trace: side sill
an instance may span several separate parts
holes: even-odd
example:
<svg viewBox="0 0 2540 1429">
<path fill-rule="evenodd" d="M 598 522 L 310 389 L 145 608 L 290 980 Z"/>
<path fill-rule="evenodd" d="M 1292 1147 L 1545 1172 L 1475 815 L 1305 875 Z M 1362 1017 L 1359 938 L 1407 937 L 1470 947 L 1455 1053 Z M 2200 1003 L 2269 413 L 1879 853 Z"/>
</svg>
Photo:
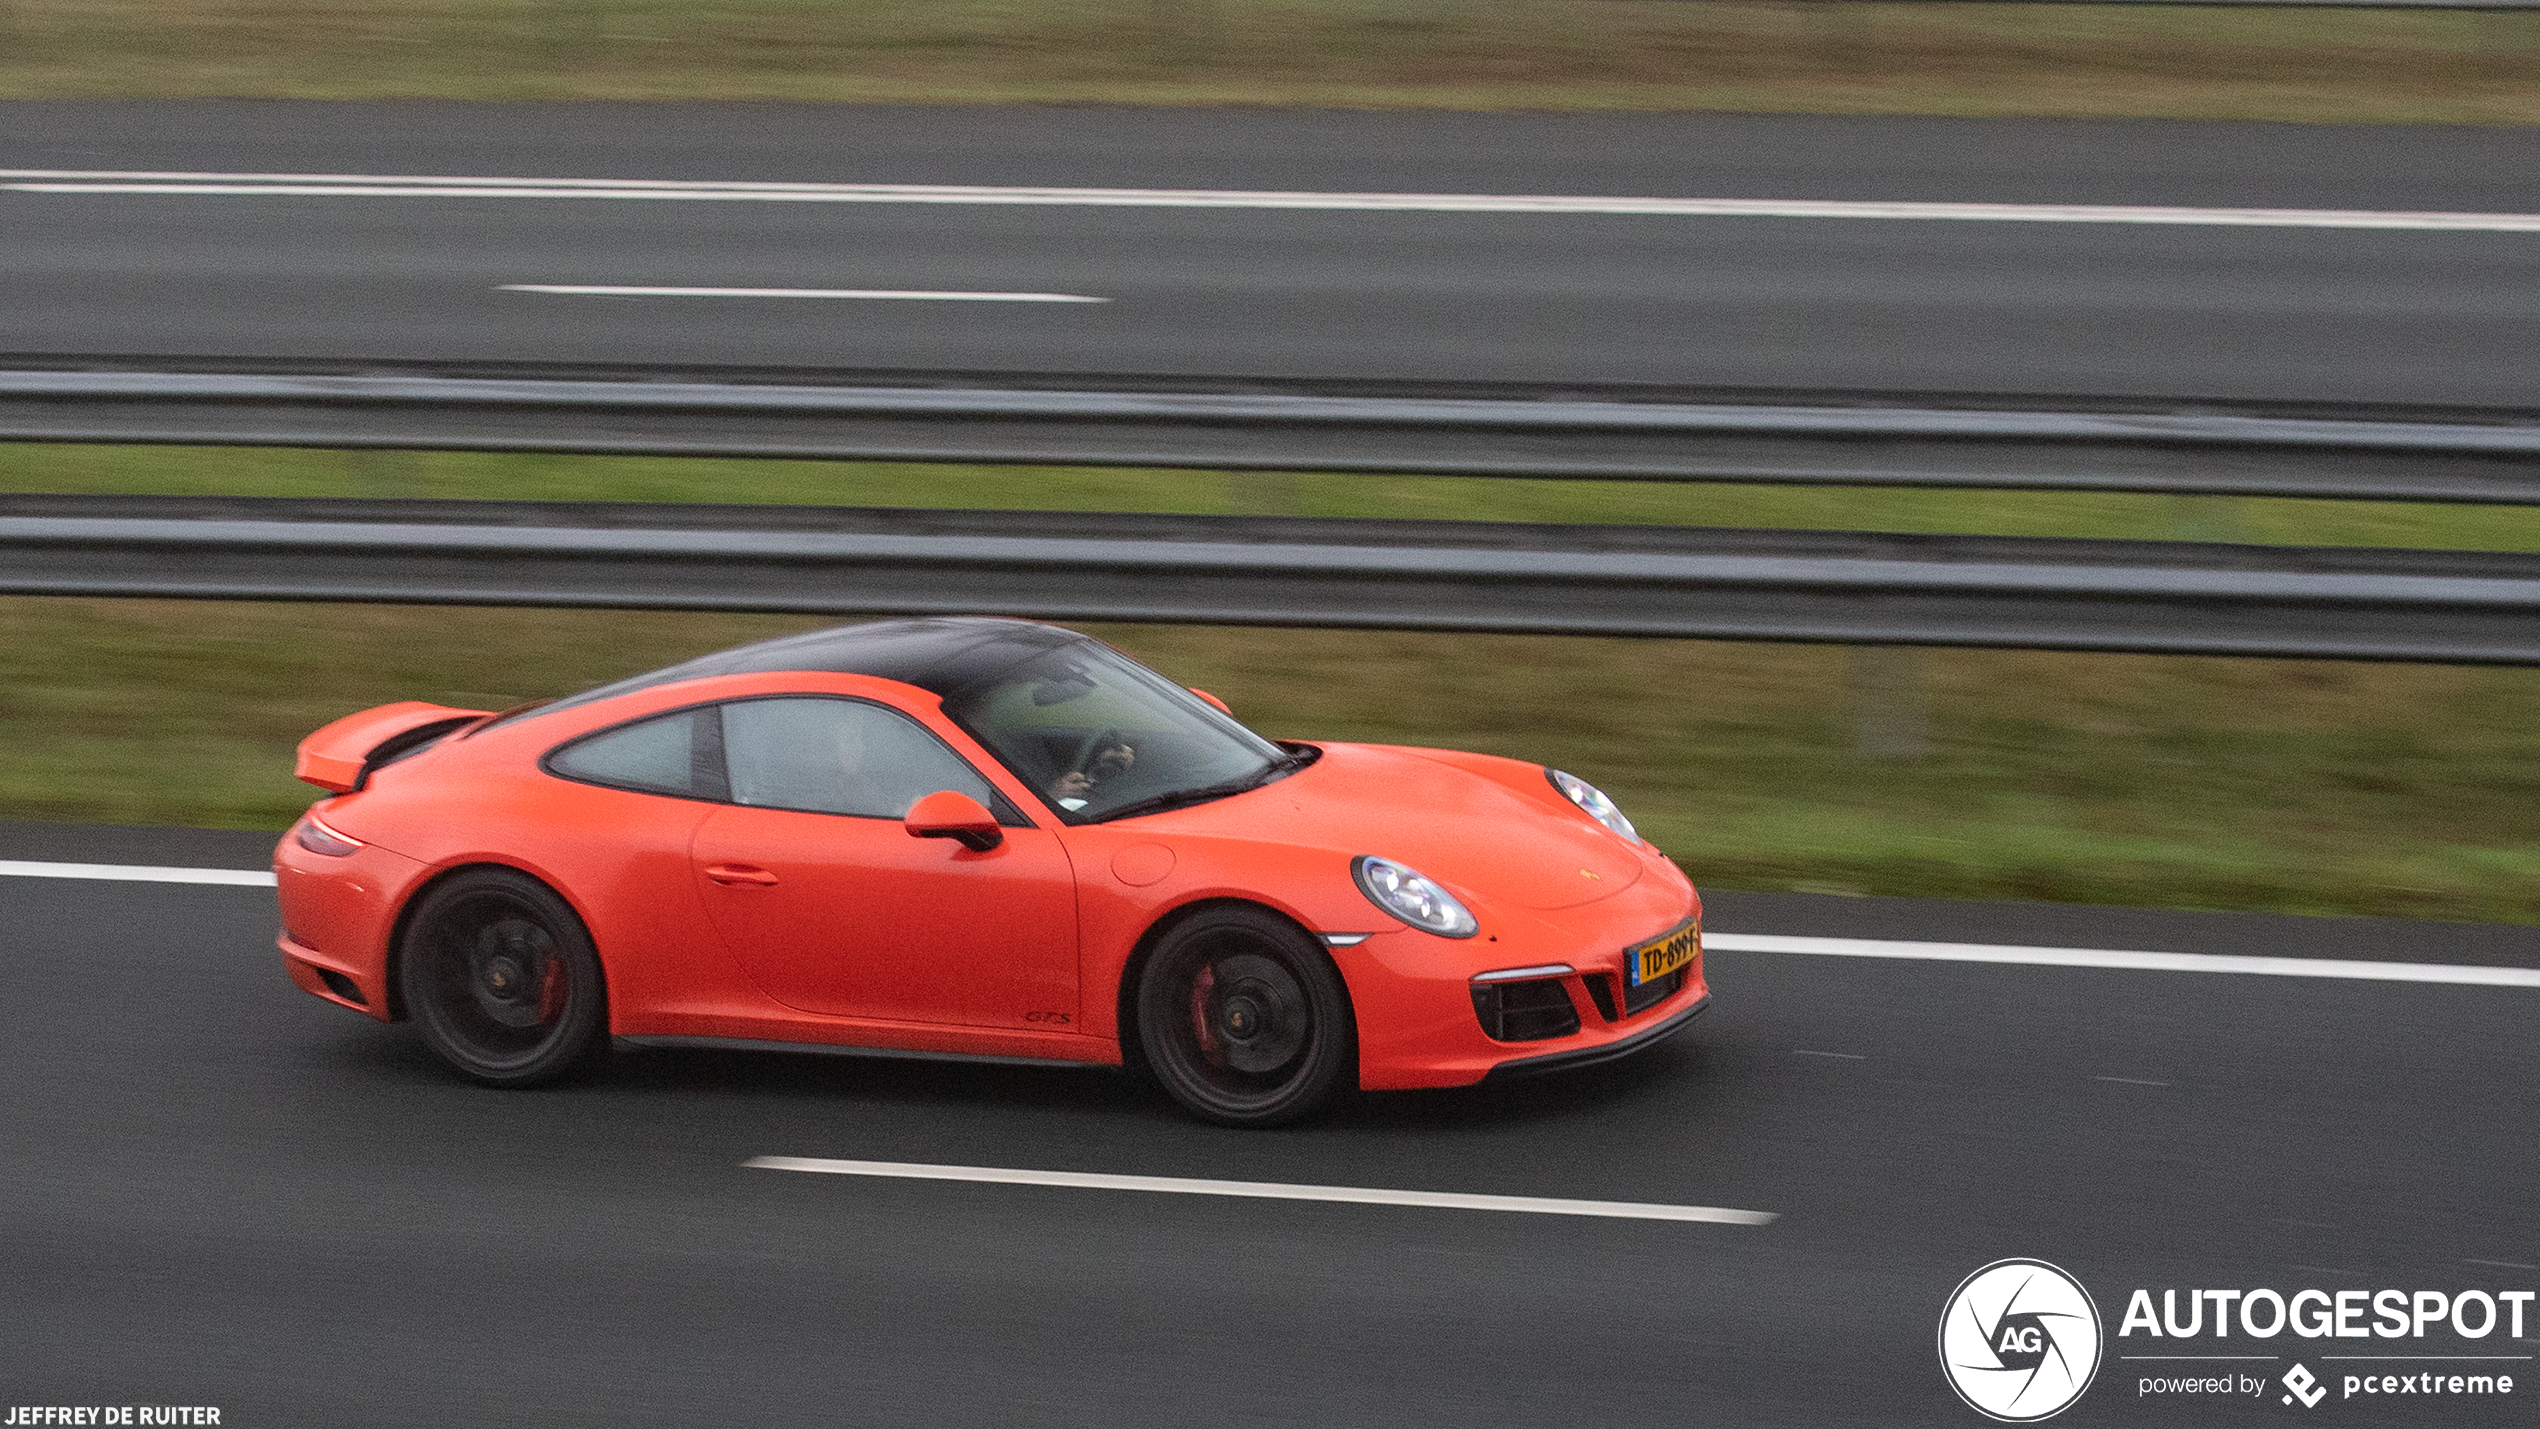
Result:
<svg viewBox="0 0 2540 1429">
<path fill-rule="evenodd" d="M 1045 1058 L 852 1045 L 686 1035 L 643 1035 L 612 1037 L 613 1050 L 696 1049 L 828 1055 L 972 1064 L 1047 1068 L 1060 1067 L 1119 1070 L 1116 1064 L 1061 1058 Z"/>
</svg>

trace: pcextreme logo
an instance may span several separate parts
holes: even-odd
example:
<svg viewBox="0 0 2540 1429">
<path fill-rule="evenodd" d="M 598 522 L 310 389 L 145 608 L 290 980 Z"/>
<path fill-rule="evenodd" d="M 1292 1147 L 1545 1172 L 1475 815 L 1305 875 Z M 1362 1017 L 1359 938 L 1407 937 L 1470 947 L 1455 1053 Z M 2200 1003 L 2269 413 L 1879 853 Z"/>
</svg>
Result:
<svg viewBox="0 0 2540 1429">
<path fill-rule="evenodd" d="M 2051 1418 L 2077 1401 L 2090 1385 L 2102 1357 L 2102 1325 L 2094 1303 L 2078 1281 L 2055 1265 L 2031 1259 L 2005 1259 L 1984 1266 L 1963 1280 L 1944 1305 L 1937 1344 L 1944 1374 L 1957 1394 L 1979 1413 L 2004 1422 L 2030 1422 Z"/>
</svg>

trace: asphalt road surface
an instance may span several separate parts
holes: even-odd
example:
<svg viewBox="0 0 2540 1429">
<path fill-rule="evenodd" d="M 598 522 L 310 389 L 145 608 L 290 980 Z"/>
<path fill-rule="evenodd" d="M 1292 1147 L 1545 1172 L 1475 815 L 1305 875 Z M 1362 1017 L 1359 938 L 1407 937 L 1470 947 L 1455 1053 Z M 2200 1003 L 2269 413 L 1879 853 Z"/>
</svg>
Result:
<svg viewBox="0 0 2540 1429">
<path fill-rule="evenodd" d="M 278 971 L 269 890 L 0 877 L 0 1395 L 7 1405 L 217 1405 L 223 1425 L 1980 1425 L 1944 1384 L 1933 1347 L 1942 1301 L 1971 1270 L 2006 1256 L 2054 1261 L 2092 1289 L 2111 1358 L 2064 1424 L 2230 1424 L 2297 1415 L 2274 1392 L 2223 1402 L 2142 1396 L 2144 1338 L 2114 1335 L 2130 1287 L 2516 1289 L 2540 1284 L 2533 989 L 1756 955 L 1713 957 L 1716 1010 L 1674 1045 L 1611 1068 L 1498 1089 L 1363 1097 L 1306 1128 L 1250 1135 L 1196 1125 L 1120 1074 L 730 1053 L 640 1053 L 577 1085 L 523 1094 L 479 1090 L 444 1074 L 414 1038 L 298 994 Z M 1721 895 L 1713 928 L 2540 965 L 2532 929 Z M 743 1166 L 764 1154 L 1693 1204 L 1776 1212 L 1769 1226 L 1690 1224 L 802 1175 Z M 0 858 L 254 865 L 260 839 L 0 826 Z M 2322 1403 L 2323 1423 L 2528 1424 L 2540 1374 L 2525 1360 L 2508 1398 Z M 2238 1343 L 2270 1377 L 2297 1355 L 2396 1352 L 2374 1341 Z M 2540 1316 L 2521 1339 L 2412 1341 L 2395 1349 L 2530 1355 Z"/>
<path fill-rule="evenodd" d="M 2540 233 L 1789 217 L 432 197 L 0 192 L 0 352 L 540 361 L 2171 396 L 2287 401 L 2540 405 Z M 2540 141 L 2511 128 L 1716 116 L 1568 116 L 673 105 L 0 103 L 0 169 L 811 182 L 2498 212 L 2540 210 Z M 506 285 L 1064 293 L 1100 303 L 600 296 L 504 291 Z"/>
</svg>

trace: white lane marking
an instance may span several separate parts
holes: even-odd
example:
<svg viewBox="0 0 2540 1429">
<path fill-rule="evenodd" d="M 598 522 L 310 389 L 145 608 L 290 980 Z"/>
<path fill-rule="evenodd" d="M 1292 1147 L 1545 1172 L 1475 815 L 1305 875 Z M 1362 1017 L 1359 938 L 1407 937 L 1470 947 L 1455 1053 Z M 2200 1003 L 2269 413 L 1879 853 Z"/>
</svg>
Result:
<svg viewBox="0 0 2540 1429">
<path fill-rule="evenodd" d="M 1267 1199 L 1350 1203 L 1629 1219 L 1764 1225 L 1776 1220 L 1776 1213 L 1711 1207 L 1237 1181 L 773 1156 L 758 1156 L 743 1164 L 749 1168 L 897 1179 L 934 1180 Z"/>
<path fill-rule="evenodd" d="M 2165 1088 L 2171 1086 L 2170 1082 L 2158 1080 L 2101 1075 L 2094 1077 L 2094 1080 L 2111 1083 Z"/>
<path fill-rule="evenodd" d="M 1280 191 L 719 181 L 667 181 L 548 178 L 31 170 L 0 170 L 0 189 L 47 193 L 271 196 L 495 198 L 608 198 L 674 201 L 785 202 L 1576 214 L 1965 221 L 2521 232 L 2540 233 L 2540 213 L 2518 213 L 2116 205 Z"/>
<path fill-rule="evenodd" d="M 1705 947 L 1716 951 L 1813 955 L 2050 966 L 2540 988 L 2540 968 L 2408 963 L 2402 962 L 2154 952 L 1767 935 L 1705 933 Z"/>
<path fill-rule="evenodd" d="M 210 885 L 275 887 L 276 878 L 272 871 L 0 860 L 0 876 Z"/>
<path fill-rule="evenodd" d="M 1898 941 L 1750 934 L 1706 933 L 1705 947 L 1722 952 L 1802 954 L 1916 960 L 2303 977 L 2490 986 L 2540 987 L 2540 968 L 2437 964 Z M 270 871 L 0 860 L 0 876 L 273 887 L 276 879 Z M 1845 1056 L 1850 1054 L 1804 1052 L 1800 1055 Z"/>
<path fill-rule="evenodd" d="M 498 286 L 500 291 L 561 295 L 872 300 L 949 301 L 1029 303 L 1108 303 L 1106 297 L 1051 293 L 967 291 L 644 286 L 507 284 Z"/>
<path fill-rule="evenodd" d="M 1839 1052 L 1804 1049 L 1794 1049 L 1793 1055 L 1835 1059 L 1856 1060 L 1866 1060 L 1865 1054 L 1848 1054 Z"/>
</svg>

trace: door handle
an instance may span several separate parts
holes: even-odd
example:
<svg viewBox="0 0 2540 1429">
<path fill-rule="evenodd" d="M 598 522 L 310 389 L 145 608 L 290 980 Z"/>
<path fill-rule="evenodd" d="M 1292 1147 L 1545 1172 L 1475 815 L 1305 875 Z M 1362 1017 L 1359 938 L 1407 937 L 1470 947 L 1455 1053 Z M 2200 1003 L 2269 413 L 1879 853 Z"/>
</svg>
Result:
<svg viewBox="0 0 2540 1429">
<path fill-rule="evenodd" d="M 764 869 L 744 864 L 713 864 L 705 867 L 704 872 L 710 880 L 720 885 L 770 887 L 778 883 L 776 877 Z"/>
</svg>

